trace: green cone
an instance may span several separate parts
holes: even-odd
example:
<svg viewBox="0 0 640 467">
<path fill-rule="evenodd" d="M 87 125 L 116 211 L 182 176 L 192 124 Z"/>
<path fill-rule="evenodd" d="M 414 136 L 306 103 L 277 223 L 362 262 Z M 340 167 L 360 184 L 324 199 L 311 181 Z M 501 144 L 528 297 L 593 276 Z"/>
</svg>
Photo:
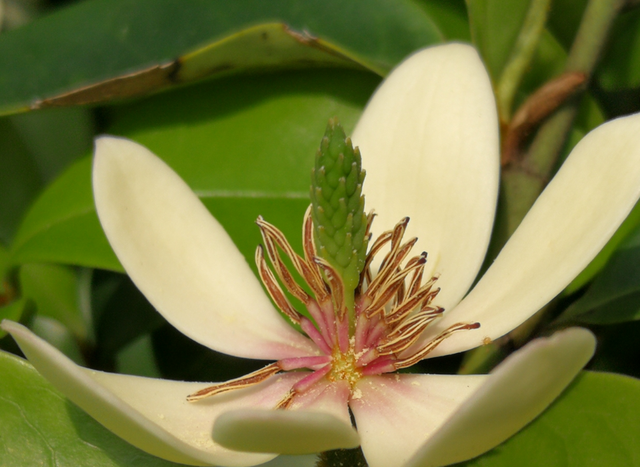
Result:
<svg viewBox="0 0 640 467">
<path fill-rule="evenodd" d="M 353 292 L 359 282 L 360 273 L 364 265 L 367 247 L 366 229 L 367 220 L 364 210 L 364 197 L 362 193 L 362 186 L 366 172 L 362 169 L 359 148 L 353 148 L 350 138 L 347 138 L 341 124 L 334 118 L 330 119 L 315 160 L 315 166 L 312 172 L 311 194 L 312 214 L 314 225 L 314 238 L 318 254 L 329 262 L 341 275 L 345 288 L 345 296 L 348 302 L 353 300 Z"/>
</svg>

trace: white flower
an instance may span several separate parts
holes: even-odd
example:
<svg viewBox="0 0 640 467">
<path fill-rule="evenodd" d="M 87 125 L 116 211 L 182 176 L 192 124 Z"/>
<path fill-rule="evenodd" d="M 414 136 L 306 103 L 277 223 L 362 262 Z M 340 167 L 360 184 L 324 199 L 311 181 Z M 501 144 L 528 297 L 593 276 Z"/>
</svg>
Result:
<svg viewBox="0 0 640 467">
<path fill-rule="evenodd" d="M 94 167 L 94 191 L 98 213 L 107 237 L 129 275 L 158 311 L 184 334 L 212 349 L 241 357 L 277 360 L 276 366 L 217 389 L 241 387 L 190 403 L 186 399 L 212 384 L 165 381 L 82 369 L 18 324 L 5 321 L 1 326 L 13 335 L 33 365 L 61 391 L 109 429 L 143 450 L 170 460 L 197 465 L 247 466 L 266 462 L 278 453 L 299 454 L 361 445 L 370 467 L 445 465 L 477 456 L 507 439 L 543 411 L 591 357 L 596 342 L 587 330 L 573 329 L 533 342 L 507 359 L 492 374 L 475 376 L 395 374 L 385 362 L 408 362 L 414 354 L 426 358 L 469 350 L 512 330 L 558 294 L 597 253 L 626 216 L 640 195 L 640 116 L 611 121 L 590 133 L 579 143 L 486 274 L 463 300 L 484 258 L 494 218 L 498 187 L 498 127 L 491 85 L 475 50 L 456 44 L 421 50 L 398 67 L 374 95 L 352 137 L 362 152 L 367 175 L 366 187 L 367 205 L 379 214 L 372 228 L 389 229 L 405 216 L 412 218 L 405 233 L 419 237 L 414 250 L 429 252 L 428 263 L 419 265 L 426 279 L 436 276 L 441 292 L 422 304 L 435 314 L 426 327 L 423 317 L 415 320 L 421 328 L 416 341 L 378 362 L 379 371 L 368 371 L 352 345 L 323 348 L 322 340 L 328 331 L 321 330 L 311 339 L 293 329 L 276 310 L 232 241 L 182 180 L 159 159 L 138 144 L 123 139 L 106 137 L 97 139 Z M 406 343 L 411 333 L 400 329 L 400 343 Z M 303 366 L 311 370 L 273 373 Z M 456 326 L 465 328 L 445 337 Z M 358 428 L 352 427 L 349 408 Z"/>
</svg>

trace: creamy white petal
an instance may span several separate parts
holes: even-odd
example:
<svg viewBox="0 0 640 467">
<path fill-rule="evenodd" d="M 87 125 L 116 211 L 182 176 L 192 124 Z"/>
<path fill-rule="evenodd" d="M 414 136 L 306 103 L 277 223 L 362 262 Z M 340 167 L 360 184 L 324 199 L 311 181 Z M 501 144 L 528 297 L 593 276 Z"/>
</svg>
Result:
<svg viewBox="0 0 640 467">
<path fill-rule="evenodd" d="M 374 234 L 390 229 L 405 216 L 411 217 L 406 237 L 418 236 L 419 240 L 414 249 L 416 254 L 426 250 L 428 254 L 427 272 L 442 274 L 438 284 L 442 288 L 437 304 L 446 308 L 456 304 L 469 289 L 482 263 L 490 237 L 495 211 L 499 180 L 499 145 L 497 113 L 491 83 L 477 52 L 472 47 L 461 44 L 449 44 L 425 49 L 411 56 L 395 69 L 376 92 L 367 106 L 353 134 L 353 142 L 360 147 L 367 175 L 364 190 L 367 209 L 374 209 L 378 215 L 373 225 Z"/>
<path fill-rule="evenodd" d="M 211 436 L 214 422 L 221 413 L 243 407 L 272 408 L 304 374 L 290 374 L 274 377 L 256 386 L 216 396 L 193 403 L 186 402 L 186 396 L 207 386 L 207 383 L 188 383 L 99 372 L 77 366 L 60 352 L 19 324 L 5 320 L 1 328 L 12 334 L 29 360 L 39 372 L 72 401 L 111 431 L 139 448 L 164 459 L 194 465 L 250 466 L 263 463 L 276 456 L 271 454 L 260 454 L 232 451 L 215 443 Z"/>
<path fill-rule="evenodd" d="M 355 417 L 363 451 L 370 467 L 380 467 L 403 466 L 407 460 L 411 458 L 430 436 L 440 428 L 443 424 L 486 379 L 486 375 L 461 376 L 455 375 L 418 375 L 403 374 L 395 375 L 365 377 L 357 383 L 355 395 L 350 404 Z"/>
<path fill-rule="evenodd" d="M 486 381 L 437 432 L 426 443 L 405 467 L 438 467 L 470 459 L 486 452 L 510 437 L 534 419 L 560 394 L 592 356 L 595 348 L 595 338 L 587 329 L 573 328 L 558 333 L 550 338 L 535 340 L 508 358 L 494 370 Z"/>
<path fill-rule="evenodd" d="M 218 443 L 233 449 L 255 452 L 278 452 L 284 454 L 304 454 L 344 448 L 353 448 L 359 446 L 359 436 L 351 425 L 347 403 L 349 390 L 345 382 L 331 383 L 325 380 L 316 384 L 304 393 L 296 398 L 288 409 L 275 411 L 271 410 L 247 409 L 227 412 L 218 418 L 214 427 L 214 438 Z"/>
<path fill-rule="evenodd" d="M 518 326 L 558 294 L 598 253 L 626 217 L 640 196 L 640 114 L 608 122 L 592 131 L 580 141 L 560 170 L 536 202 L 493 264 L 478 284 L 461 303 L 425 334 L 425 339 L 456 322 L 476 321 L 481 323 L 481 329 L 458 333 L 445 341 L 433 352 L 432 356 L 458 352 L 481 345 L 484 338 L 496 339 Z"/>
<path fill-rule="evenodd" d="M 289 326 L 273 307 L 245 260 L 222 227 L 211 215 L 182 179 L 162 161 L 141 145 L 122 138 L 102 137 L 96 140 L 93 174 L 94 193 L 98 215 L 111 245 L 128 274 L 156 309 L 181 332 L 200 343 L 218 351 L 247 358 L 272 359 L 314 354 L 318 351 L 313 343 Z"/>
</svg>

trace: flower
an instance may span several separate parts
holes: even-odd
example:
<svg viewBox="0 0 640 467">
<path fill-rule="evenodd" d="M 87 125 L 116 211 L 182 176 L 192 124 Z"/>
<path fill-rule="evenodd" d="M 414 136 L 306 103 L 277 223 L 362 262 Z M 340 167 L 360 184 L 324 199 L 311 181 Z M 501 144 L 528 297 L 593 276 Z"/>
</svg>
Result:
<svg viewBox="0 0 640 467">
<path fill-rule="evenodd" d="M 108 239 L 131 278 L 163 316 L 186 335 L 215 350 L 242 357 L 276 360 L 277 364 L 235 382 L 215 384 L 166 381 L 82 369 L 19 324 L 4 321 L 2 327 L 12 334 L 35 367 L 61 391 L 105 426 L 138 447 L 166 459 L 196 465 L 249 466 L 268 461 L 278 453 L 295 454 L 361 446 L 370 466 L 440 466 L 472 458 L 499 444 L 532 420 L 555 399 L 592 355 L 595 343 L 591 332 L 574 328 L 533 342 L 503 361 L 489 376 L 394 374 L 388 364 L 464 351 L 500 337 L 524 321 L 556 295 L 587 265 L 624 219 L 640 195 L 640 116 L 633 116 L 609 122 L 587 135 L 577 146 L 482 279 L 464 299 L 483 261 L 493 224 L 498 188 L 498 127 L 491 85 L 476 52 L 466 45 L 452 44 L 418 51 L 391 73 L 369 103 L 352 137 L 362 152 L 367 172 L 367 204 L 379 214 L 371 229 L 375 239 L 407 215 L 412 221 L 396 224 L 396 237 L 417 235 L 415 249 L 429 252 L 429 260 L 398 261 L 400 271 L 409 267 L 408 282 L 418 269 L 425 278 L 438 278 L 420 302 L 419 310 L 401 317 L 406 327 L 393 327 L 383 320 L 392 310 L 365 315 L 368 335 L 373 334 L 372 319 L 382 321 L 382 334 L 396 332 L 398 347 L 375 338 L 377 355 L 369 355 L 366 366 L 358 359 L 372 347 L 352 348 L 357 338 L 351 330 L 351 344 L 322 345 L 329 332 L 300 322 L 310 338 L 291 327 L 273 306 L 232 241 L 187 186 L 172 170 L 145 148 L 122 138 L 101 137 L 96 142 L 93 181 L 97 210 Z M 286 275 L 268 249 L 277 244 L 287 250 L 276 229 L 259 220 L 275 272 Z M 282 308 L 275 278 L 258 252 L 258 262 L 270 292 Z M 192 402 L 186 401 L 211 392 L 218 394 Z M 335 304 L 339 284 L 330 284 Z M 374 371 L 365 369 L 376 360 L 380 366 Z M 307 266 L 323 263 L 309 256 Z M 408 330 L 414 324 L 421 328 L 414 335 Z M 331 281 L 331 270 L 324 268 L 326 281 Z M 431 314 L 426 324 L 420 308 Z M 303 367 L 313 371 L 283 371 Z"/>
</svg>

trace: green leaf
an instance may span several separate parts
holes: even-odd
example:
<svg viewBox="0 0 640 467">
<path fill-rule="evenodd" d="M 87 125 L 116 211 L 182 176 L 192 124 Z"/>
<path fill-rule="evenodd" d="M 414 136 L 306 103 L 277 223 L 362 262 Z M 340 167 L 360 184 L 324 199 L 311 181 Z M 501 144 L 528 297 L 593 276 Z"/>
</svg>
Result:
<svg viewBox="0 0 640 467">
<path fill-rule="evenodd" d="M 10 303 L 4 306 L 0 307 L 0 322 L 5 319 L 16 321 L 20 320 L 27 307 L 28 303 L 27 299 L 21 298 Z M 7 335 L 6 331 L 0 329 L 0 340 Z"/>
<path fill-rule="evenodd" d="M 32 262 L 54 262 L 72 264 L 116 270 L 123 270 L 107 242 L 96 215 L 92 197 L 90 172 L 91 161 L 88 157 L 76 163 L 51 185 L 33 205 L 27 214 L 18 231 L 12 247 L 12 261 L 17 264 Z"/>
<path fill-rule="evenodd" d="M 96 295 L 103 295 L 106 287 L 107 296 L 94 301 L 94 307 L 96 318 L 96 334 L 98 345 L 94 359 L 99 366 L 108 368 L 112 366 L 112 362 L 118 358 L 117 354 L 140 337 L 148 334 L 166 323 L 162 317 L 145 298 L 128 277 L 120 274 L 103 273 L 94 279 Z"/>
<path fill-rule="evenodd" d="M 436 24 L 442 33 L 446 41 L 458 41 L 471 42 L 471 36 L 466 6 L 464 0 L 416 0 L 419 5 L 426 10 L 428 15 Z"/>
<path fill-rule="evenodd" d="M 150 377 L 161 377 L 155 359 L 150 334 L 146 334 L 139 337 L 120 351 L 117 356 L 116 365 L 118 372 L 128 374 Z"/>
<path fill-rule="evenodd" d="M 214 351 L 193 341 L 167 323 L 152 334 L 152 340 L 157 363 L 163 377 L 173 380 L 200 381 L 225 381 L 243 376 L 264 367 L 270 362 L 260 360 L 246 359 L 220 353 Z"/>
<path fill-rule="evenodd" d="M 336 65 L 365 68 L 383 74 L 407 55 L 418 48 L 441 41 L 443 37 L 425 12 L 410 0 L 329 0 L 300 2 L 296 0 L 142 0 L 134 2 L 127 0 L 95 0 L 78 4 L 16 30 L 7 32 L 0 37 L 0 61 L 5 69 L 12 72 L 0 75 L 0 115 L 42 106 L 100 102 L 108 99 L 128 97 L 210 75 L 251 68 L 280 66 L 297 67 Z"/>
<path fill-rule="evenodd" d="M 27 264 L 20 267 L 19 276 L 23 296 L 34 301 L 36 306 L 36 310 L 39 315 L 55 319 L 67 328 L 79 341 L 86 341 L 88 334 L 87 327 L 79 307 L 78 284 L 77 276 L 75 271 L 65 266 L 53 264 Z"/>
<path fill-rule="evenodd" d="M 548 24 L 549 29 L 566 50 L 569 50 L 576 34 L 586 7 L 588 0 L 554 0 L 551 9 L 549 13 Z"/>
<path fill-rule="evenodd" d="M 561 322 L 572 321 L 597 324 L 610 324 L 640 319 L 640 228 L 636 227 L 635 231 L 629 236 L 623 244 L 611 257 L 582 297 L 575 302 L 557 319 Z"/>
<path fill-rule="evenodd" d="M 513 49 L 530 6 L 535 0 L 514 1 L 508 2 L 500 0 L 467 0 L 467 5 L 473 42 L 479 50 L 494 82 L 499 79 Z"/>
<path fill-rule="evenodd" d="M 545 84 L 551 79 L 561 74 L 564 70 L 567 54 L 561 45 L 550 32 L 544 31 L 541 35 L 539 43 L 530 68 L 523 78 L 515 104 L 520 104 L 533 92 Z"/>
<path fill-rule="evenodd" d="M 42 181 L 38 168 L 32 159 L 28 149 L 9 118 L 0 118 L 0 241 L 9 244 L 24 213 L 42 186 Z"/>
<path fill-rule="evenodd" d="M 179 465 L 151 456 L 137 449 L 110 432 L 70 402 L 41 377 L 33 367 L 23 360 L 4 352 L 0 352 L 0 423 L 0 466 L 19 466 L 38 465 L 48 467 L 73 467 L 80 466 L 113 467 L 137 466 L 142 467 L 166 467 Z"/>
<path fill-rule="evenodd" d="M 481 457 L 458 465 L 468 467 L 498 467 L 531 466 L 560 467 L 640 466 L 640 423 L 640 380 L 620 375 L 607 373 L 583 372 L 550 408 L 523 430 L 498 447 Z"/>
<path fill-rule="evenodd" d="M 58 320 L 45 316 L 36 315 L 30 324 L 32 331 L 37 335 L 48 342 L 68 357 L 77 364 L 82 365 L 86 365 L 86 363 L 79 346 L 77 340 L 68 329 Z"/>
<path fill-rule="evenodd" d="M 226 78 L 158 95 L 133 104 L 112 108 L 110 133 L 129 137 L 146 146 L 165 160 L 183 177 L 230 233 L 249 262 L 253 264 L 254 250 L 260 239 L 258 228 L 253 224 L 258 215 L 277 225 L 296 245 L 300 244 L 300 229 L 304 212 L 309 203 L 309 173 L 318 144 L 328 118 L 338 116 L 349 134 L 379 80 L 375 75 L 340 70 L 317 70 Z M 12 252 L 15 263 L 50 261 L 122 271 L 105 238 L 96 216 L 91 193 L 90 160 L 84 159 L 75 165 L 45 191 L 29 212 L 17 233 Z"/>
<path fill-rule="evenodd" d="M 49 109 L 17 115 L 10 117 L 12 123 L 24 144 L 28 149 L 37 167 L 42 180 L 49 182 L 80 157 L 86 154 L 91 149 L 94 131 L 92 114 L 88 108 L 75 107 L 77 108 L 67 108 Z"/>
<path fill-rule="evenodd" d="M 0 214 L 0 240 L 9 244 L 18 225 L 25 212 L 45 183 L 49 181 L 79 156 L 88 151 L 91 145 L 93 131 L 88 111 L 84 109 L 52 109 L 7 117 L 0 119 Z"/>
<path fill-rule="evenodd" d="M 597 69 L 596 78 L 599 85 L 606 91 L 614 91 L 640 87 L 640 11 L 636 8 L 619 16 L 613 26 L 608 49 Z"/>
<path fill-rule="evenodd" d="M 10 266 L 10 257 L 9 250 L 4 246 L 0 242 L 0 295 L 5 293 L 5 287 L 3 282 Z"/>
<path fill-rule="evenodd" d="M 622 242 L 636 230 L 640 225 L 640 203 L 637 203 L 620 227 L 594 259 L 590 263 L 568 286 L 563 293 L 567 295 L 575 292 L 581 288 L 594 278 L 605 266 Z"/>
</svg>

